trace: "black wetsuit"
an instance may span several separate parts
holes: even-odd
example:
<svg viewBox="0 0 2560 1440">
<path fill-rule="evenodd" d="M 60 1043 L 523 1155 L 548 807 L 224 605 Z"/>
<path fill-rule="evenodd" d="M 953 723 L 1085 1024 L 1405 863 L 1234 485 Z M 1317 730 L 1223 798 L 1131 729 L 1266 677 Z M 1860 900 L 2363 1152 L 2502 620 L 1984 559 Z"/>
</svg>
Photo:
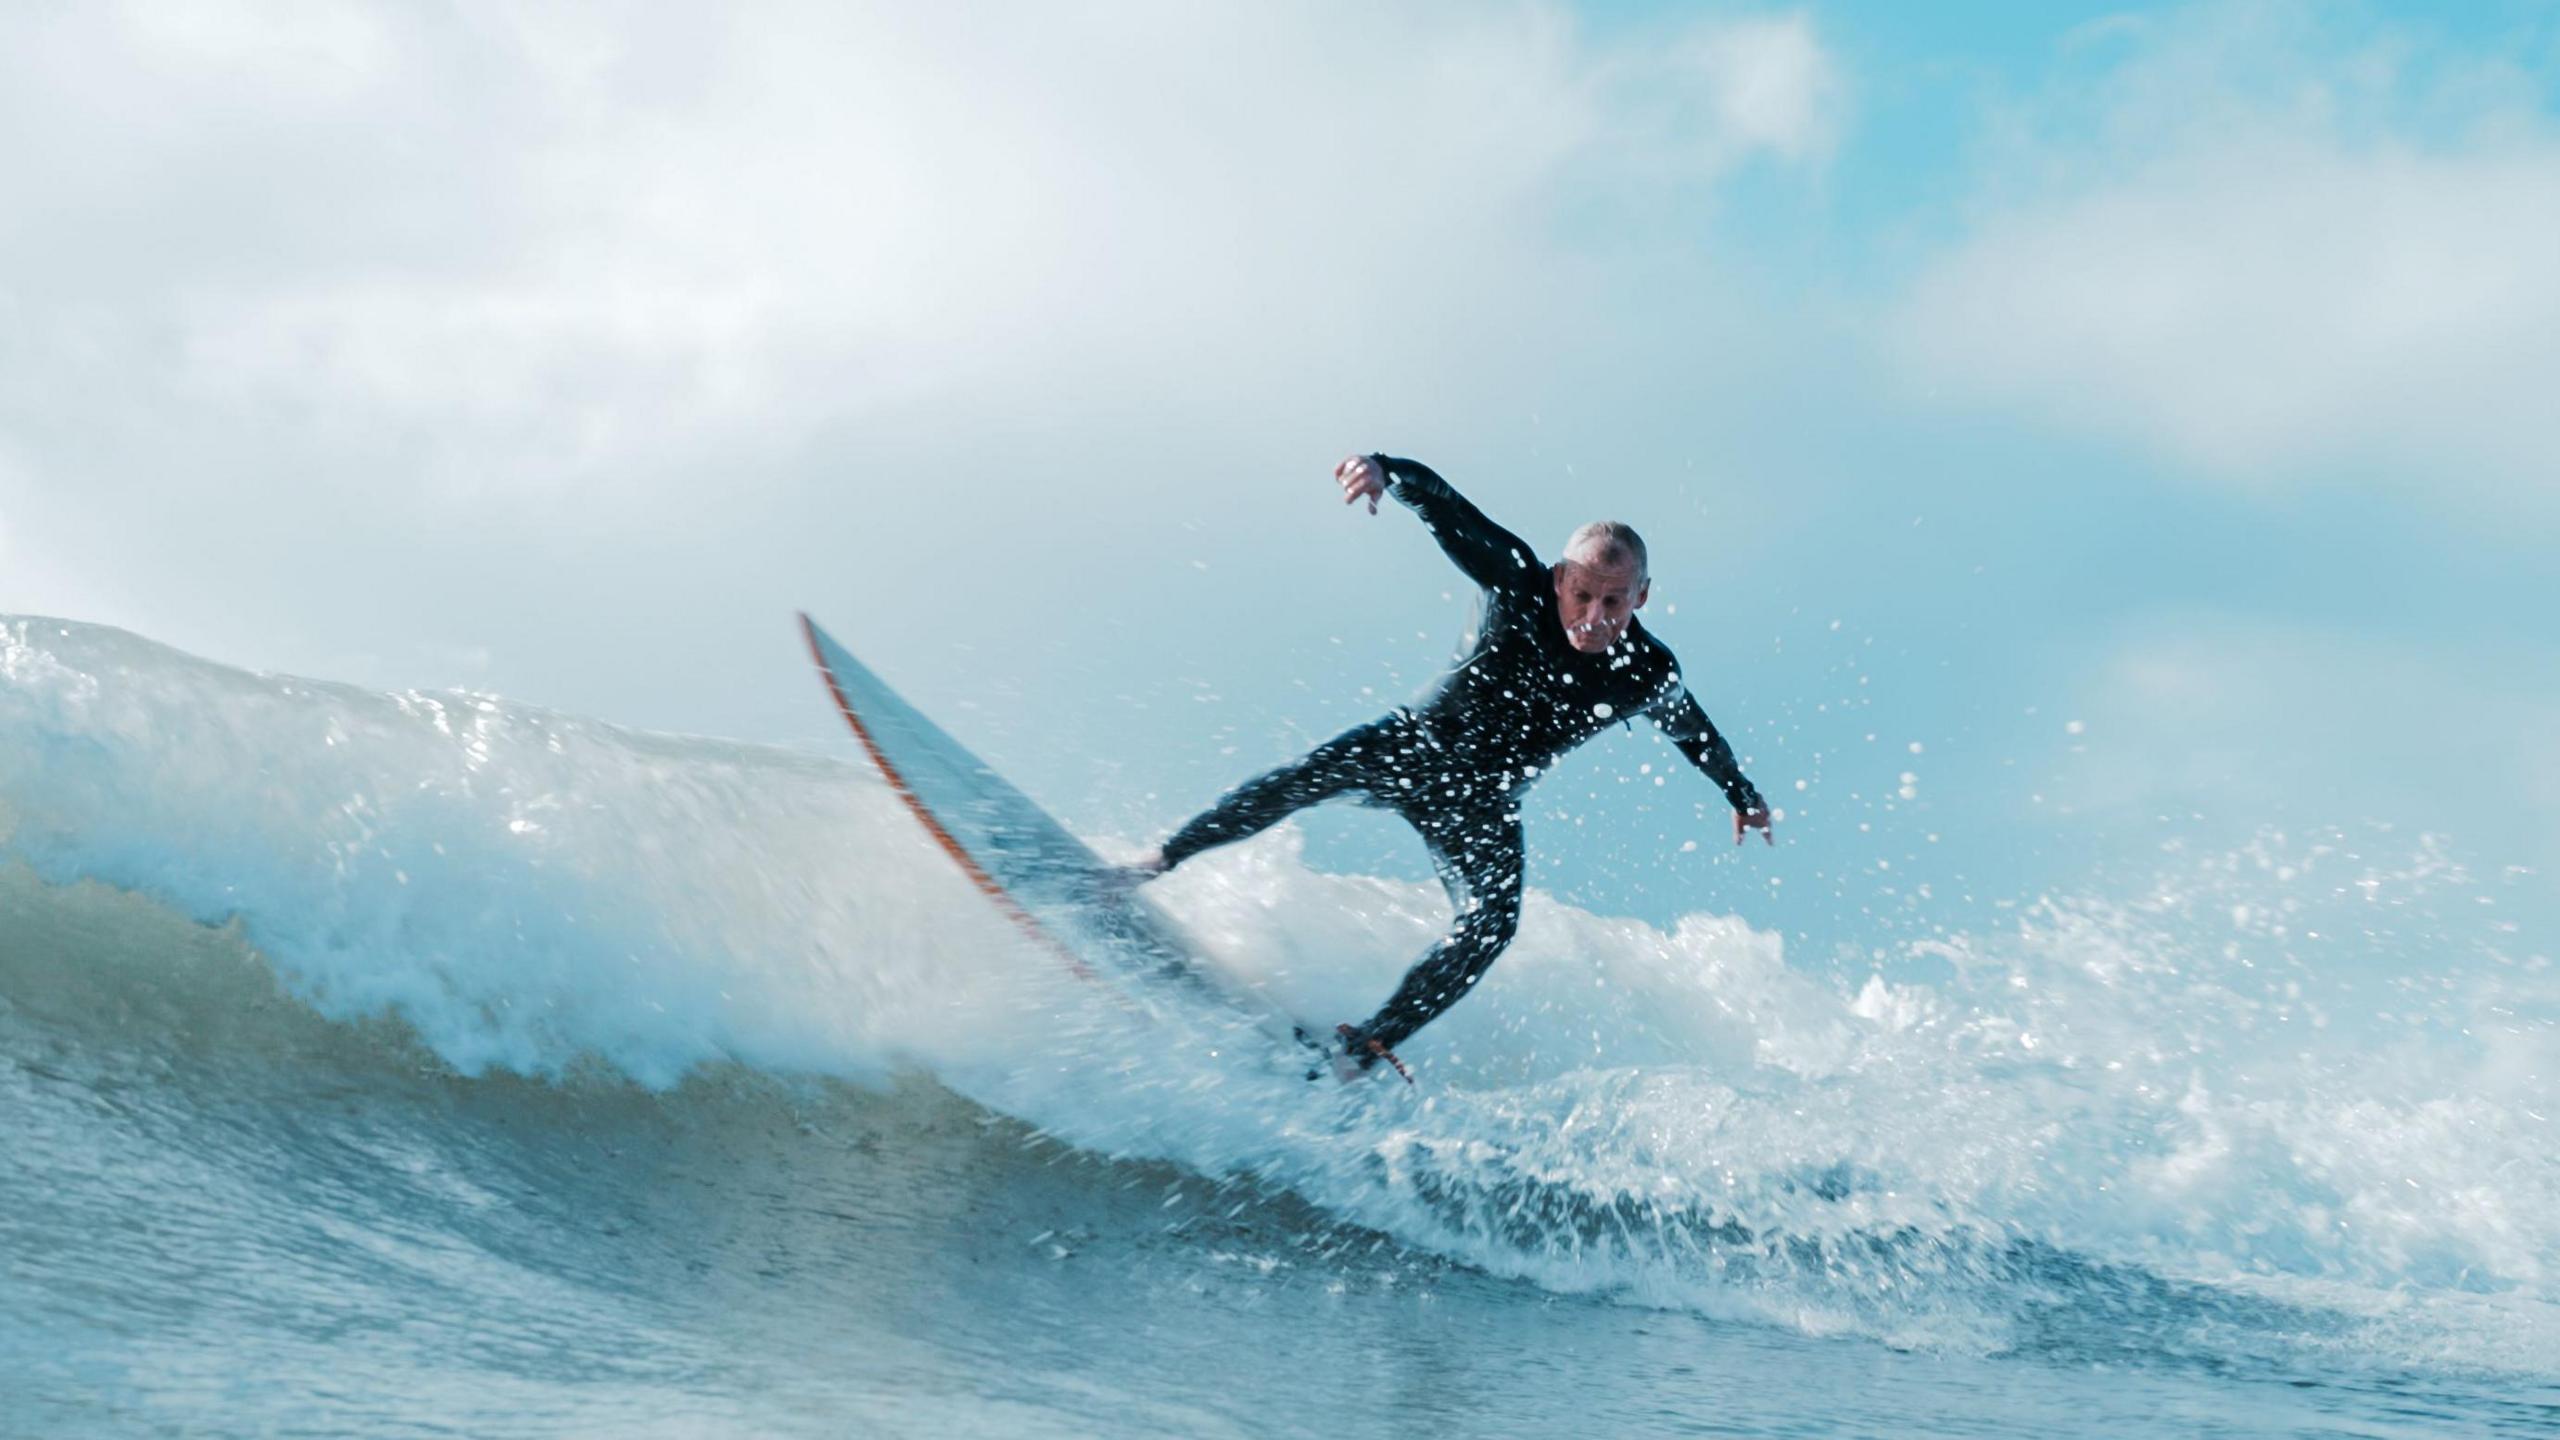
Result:
<svg viewBox="0 0 2560 1440">
<path fill-rule="evenodd" d="M 1566 641 L 1550 571 L 1526 544 L 1488 519 L 1429 468 L 1409 460 L 1372 456 L 1388 478 L 1388 493 L 1417 512 L 1448 556 L 1482 589 L 1479 620 L 1457 665 L 1422 702 L 1346 732 L 1294 762 L 1241 785 L 1175 833 L 1161 849 L 1166 866 L 1260 832 L 1294 811 L 1346 793 L 1400 814 L 1420 831 L 1458 914 L 1453 932 L 1412 968 L 1391 998 L 1350 1039 L 1364 1064 L 1374 1057 L 1366 1042 L 1391 1049 L 1463 996 L 1513 938 L 1519 919 L 1524 858 L 1517 797 L 1553 761 L 1611 724 L 1643 716 L 1658 724 L 1741 812 L 1763 805 L 1723 739 L 1683 686 L 1674 655 L 1632 619 L 1623 638 L 1603 654 L 1583 654 Z"/>
</svg>

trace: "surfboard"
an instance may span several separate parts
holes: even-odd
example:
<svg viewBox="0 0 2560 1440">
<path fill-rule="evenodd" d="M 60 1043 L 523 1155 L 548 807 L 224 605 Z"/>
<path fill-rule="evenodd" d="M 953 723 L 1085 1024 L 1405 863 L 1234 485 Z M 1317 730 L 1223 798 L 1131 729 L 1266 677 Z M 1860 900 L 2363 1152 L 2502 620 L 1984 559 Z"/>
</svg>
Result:
<svg viewBox="0 0 2560 1440">
<path fill-rule="evenodd" d="M 812 657 L 843 719 L 889 785 L 929 838 L 991 904 L 1037 945 L 1081 978 L 1114 986 L 1147 1007 L 1175 1000 L 1207 1003 L 1249 1023 L 1299 1063 L 1328 1049 L 1316 1037 L 1330 1033 L 1291 1016 L 1268 995 L 1218 966 L 1160 909 L 1120 880 L 1117 871 L 1034 801 L 933 722 L 804 613 L 799 618 Z"/>
</svg>

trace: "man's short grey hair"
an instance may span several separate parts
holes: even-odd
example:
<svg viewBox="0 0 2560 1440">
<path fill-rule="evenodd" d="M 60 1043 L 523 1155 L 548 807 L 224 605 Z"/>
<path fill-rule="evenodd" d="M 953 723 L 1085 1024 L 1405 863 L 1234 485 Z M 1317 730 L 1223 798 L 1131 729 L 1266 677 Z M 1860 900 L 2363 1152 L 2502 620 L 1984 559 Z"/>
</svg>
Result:
<svg viewBox="0 0 2560 1440">
<path fill-rule="evenodd" d="M 1604 570 L 1621 570 L 1631 566 L 1639 582 L 1649 575 L 1647 550 L 1644 541 L 1632 527 L 1617 521 L 1597 521 L 1582 526 L 1571 535 L 1565 548 L 1565 556 L 1581 564 Z"/>
</svg>

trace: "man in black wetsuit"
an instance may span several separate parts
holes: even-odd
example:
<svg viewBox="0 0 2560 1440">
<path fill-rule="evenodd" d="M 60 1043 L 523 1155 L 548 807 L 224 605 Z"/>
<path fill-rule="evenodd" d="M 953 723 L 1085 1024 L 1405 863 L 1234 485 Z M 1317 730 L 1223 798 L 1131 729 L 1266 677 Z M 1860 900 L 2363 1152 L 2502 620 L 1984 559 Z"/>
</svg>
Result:
<svg viewBox="0 0 2560 1440">
<path fill-rule="evenodd" d="M 1398 813 L 1420 831 L 1458 913 L 1453 931 L 1415 965 L 1379 1011 L 1363 1024 L 1338 1027 L 1344 1054 L 1365 1070 L 1466 993 L 1512 940 L 1520 915 L 1524 859 L 1518 797 L 1553 762 L 1612 723 L 1648 717 L 1721 789 L 1733 808 L 1736 844 L 1755 828 L 1774 844 L 1769 810 L 1683 682 L 1674 656 L 1634 619 L 1649 591 L 1644 544 L 1630 528 L 1608 521 L 1582 527 L 1553 566 L 1541 565 L 1525 542 L 1495 524 L 1429 468 L 1410 460 L 1372 455 L 1347 458 L 1335 471 L 1347 504 L 1389 494 L 1417 512 L 1449 558 L 1481 589 L 1481 615 L 1463 658 L 1422 703 L 1350 730 L 1296 761 L 1237 787 L 1132 868 L 1133 880 L 1152 877 L 1209 848 L 1250 837 L 1299 809 L 1348 793 Z"/>
</svg>

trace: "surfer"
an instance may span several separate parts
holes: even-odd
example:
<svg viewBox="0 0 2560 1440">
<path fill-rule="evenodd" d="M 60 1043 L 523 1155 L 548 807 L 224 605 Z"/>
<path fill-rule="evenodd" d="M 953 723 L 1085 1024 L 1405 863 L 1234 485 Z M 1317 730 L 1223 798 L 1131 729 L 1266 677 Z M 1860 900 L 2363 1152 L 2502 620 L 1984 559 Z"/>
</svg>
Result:
<svg viewBox="0 0 2560 1440">
<path fill-rule="evenodd" d="M 1560 757 L 1613 723 L 1649 718 L 1719 787 L 1732 807 L 1735 843 L 1755 829 L 1774 845 L 1769 809 L 1681 678 L 1677 660 L 1635 617 L 1649 595 L 1646 548 L 1634 529 L 1616 522 L 1594 522 L 1575 531 L 1555 564 L 1541 565 L 1528 545 L 1490 520 L 1427 466 L 1377 454 L 1346 458 L 1334 471 L 1347 505 L 1391 495 L 1417 513 L 1446 554 L 1481 590 L 1480 614 L 1458 663 L 1423 700 L 1326 741 L 1304 757 L 1236 787 L 1129 869 L 1140 884 L 1208 849 L 1254 836 L 1294 811 L 1346 794 L 1395 812 L 1420 831 L 1457 913 L 1453 930 L 1414 966 L 1384 1005 L 1364 1023 L 1337 1027 L 1343 1055 L 1365 1070 L 1467 993 L 1512 940 L 1520 917 L 1524 856 L 1518 799 Z"/>
</svg>

